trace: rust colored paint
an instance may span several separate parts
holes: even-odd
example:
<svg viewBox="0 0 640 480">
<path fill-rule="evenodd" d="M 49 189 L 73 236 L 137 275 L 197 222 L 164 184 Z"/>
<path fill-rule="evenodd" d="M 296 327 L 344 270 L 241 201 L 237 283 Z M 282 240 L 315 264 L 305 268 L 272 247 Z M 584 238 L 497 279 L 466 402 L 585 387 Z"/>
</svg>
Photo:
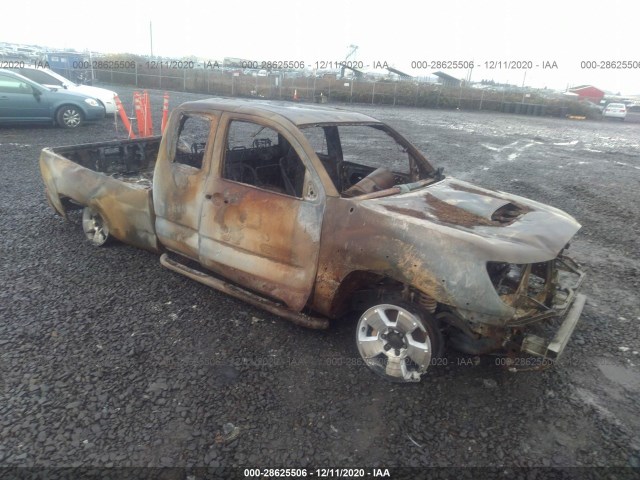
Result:
<svg viewBox="0 0 640 480">
<path fill-rule="evenodd" d="M 299 217 L 303 201 L 296 201 L 286 196 L 253 188 L 221 179 L 212 183 L 215 192 L 210 200 L 204 205 L 201 232 L 201 262 L 210 269 L 224 274 L 233 281 L 240 283 L 252 290 L 261 292 L 272 298 L 280 299 L 289 305 L 302 308 L 307 299 L 301 300 L 309 284 L 308 271 L 313 269 L 307 262 L 314 257 L 313 251 L 319 244 L 307 234 L 300 224 Z"/>
<path fill-rule="evenodd" d="M 385 206 L 385 209 L 391 212 L 400 214 L 416 218 L 426 220 L 429 218 L 423 212 L 415 210 L 409 208 L 405 208 L 398 206 L 388 205 L 390 206 Z"/>
<path fill-rule="evenodd" d="M 152 204 L 150 186 L 139 185 L 120 181 L 106 174 L 89 169 L 70 160 L 53 150 L 45 149 L 40 157 L 40 167 L 49 200 L 60 214 L 66 217 L 66 211 L 61 199 L 70 199 L 81 205 L 90 206 L 97 210 L 107 223 L 111 233 L 115 238 L 138 247 L 154 251 L 160 251 L 155 233 L 154 222 L 155 217 Z"/>
<path fill-rule="evenodd" d="M 200 229 L 200 264 L 249 289 L 282 302 L 295 311 L 301 311 L 307 303 L 314 287 L 324 209 L 324 191 L 320 186 L 326 179 L 319 176 L 307 152 L 291 132 L 292 126 L 274 121 L 270 118 L 256 118 L 246 115 L 225 115 L 222 119 L 215 143 L 216 147 L 212 159 L 211 174 L 208 181 L 206 197 L 202 205 Z M 315 198 L 297 198 L 270 190 L 222 178 L 224 157 L 226 140 L 226 130 L 232 120 L 253 121 L 280 132 L 296 150 L 308 174 L 307 182 L 317 186 Z"/>
<path fill-rule="evenodd" d="M 327 213 L 324 220 L 317 281 L 313 301 L 313 309 L 333 318 L 340 316 L 348 306 L 344 302 L 349 299 L 345 288 L 356 290 L 367 285 L 356 281 L 345 287 L 342 281 L 354 272 L 366 272 L 378 278 L 390 278 L 402 283 L 414 285 L 416 289 L 443 303 L 451 304 L 453 301 L 431 269 L 425 268 L 423 254 L 411 242 L 407 225 L 403 220 L 393 216 L 383 215 L 372 215 L 370 210 L 364 207 L 355 199 L 340 199 L 328 198 L 327 203 Z M 365 280 L 372 276 L 363 275 L 357 278 Z"/>
<path fill-rule="evenodd" d="M 457 184 L 452 184 L 451 187 L 452 189 L 473 194 L 478 195 L 488 196 L 500 200 L 505 200 L 494 192 L 487 190 L 467 185 Z"/>
<path fill-rule="evenodd" d="M 435 219 L 448 223 L 459 225 L 465 227 L 470 227 L 482 225 L 491 226 L 499 225 L 499 222 L 493 222 L 482 217 L 456 207 L 428 193 L 424 197 L 428 210 L 434 215 Z"/>
<path fill-rule="evenodd" d="M 169 249 L 195 260 L 199 259 L 199 233 L 202 203 L 205 195 L 206 182 L 210 173 L 214 146 L 214 141 L 219 121 L 220 111 L 189 111 L 179 108 L 172 112 L 167 129 L 168 132 L 177 132 L 180 122 L 185 115 L 206 119 L 210 124 L 210 130 L 201 168 L 175 162 L 174 158 L 177 147 L 177 135 L 166 135 L 163 139 L 158 156 L 154 178 L 154 208 L 157 216 L 156 229 L 161 242 Z"/>
</svg>

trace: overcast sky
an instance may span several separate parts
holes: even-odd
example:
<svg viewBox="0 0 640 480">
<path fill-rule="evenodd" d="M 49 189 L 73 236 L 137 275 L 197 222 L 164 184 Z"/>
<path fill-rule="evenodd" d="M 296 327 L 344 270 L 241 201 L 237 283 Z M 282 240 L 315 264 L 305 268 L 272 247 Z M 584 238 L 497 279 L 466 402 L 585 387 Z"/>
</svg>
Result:
<svg viewBox="0 0 640 480">
<path fill-rule="evenodd" d="M 220 60 L 226 56 L 260 60 L 301 60 L 307 63 L 345 59 L 350 44 L 358 45 L 357 59 L 369 65 L 378 60 L 414 75 L 431 74 L 433 70 L 411 70 L 413 60 L 473 60 L 476 64 L 471 79 L 477 81 L 484 79 L 541 87 L 564 89 L 569 85 L 592 84 L 604 90 L 640 95 L 640 54 L 637 30 L 634 26 L 635 3 L 616 0 L 606 2 L 550 1 L 520 2 L 497 0 L 475 1 L 413 2 L 398 0 L 380 2 L 324 0 L 320 2 L 248 0 L 222 2 L 187 0 L 161 2 L 146 0 L 97 2 L 70 0 L 61 3 L 48 0 L 25 0 L 4 4 L 0 41 L 105 52 L 148 54 L 150 50 L 149 22 L 153 23 L 153 51 L 155 55 L 180 57 L 189 55 Z M 528 71 L 514 70 L 485 68 L 484 61 L 531 60 L 533 65 L 556 61 L 559 69 L 543 70 L 540 66 Z M 639 68 L 626 70 L 582 69 L 580 63 L 589 60 L 634 60 Z M 466 70 L 445 70 L 450 74 L 463 79 L 469 74 Z"/>
</svg>

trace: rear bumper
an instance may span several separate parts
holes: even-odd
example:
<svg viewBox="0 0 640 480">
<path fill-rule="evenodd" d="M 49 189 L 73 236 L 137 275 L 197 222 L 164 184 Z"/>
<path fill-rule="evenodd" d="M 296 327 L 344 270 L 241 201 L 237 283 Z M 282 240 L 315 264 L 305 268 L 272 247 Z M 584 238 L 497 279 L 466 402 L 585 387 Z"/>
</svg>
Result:
<svg viewBox="0 0 640 480">
<path fill-rule="evenodd" d="M 572 304 L 568 310 L 560 326 L 553 337 L 550 341 L 542 337 L 532 334 L 526 334 L 523 340 L 521 350 L 526 353 L 551 360 L 556 360 L 560 357 L 572 334 L 577 324 L 580 317 L 586 301 L 586 296 L 582 294 L 577 294 Z"/>
<path fill-rule="evenodd" d="M 626 113 L 612 112 L 608 112 L 603 114 L 603 118 L 614 118 L 625 119 L 626 117 Z"/>
</svg>

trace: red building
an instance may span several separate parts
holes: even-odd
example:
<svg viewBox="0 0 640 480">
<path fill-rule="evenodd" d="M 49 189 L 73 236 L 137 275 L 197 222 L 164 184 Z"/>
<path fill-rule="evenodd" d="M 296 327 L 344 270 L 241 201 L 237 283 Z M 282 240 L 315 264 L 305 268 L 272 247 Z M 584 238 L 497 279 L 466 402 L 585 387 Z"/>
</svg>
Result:
<svg viewBox="0 0 640 480">
<path fill-rule="evenodd" d="M 605 92 L 593 86 L 589 85 L 583 85 L 570 88 L 569 91 L 578 95 L 580 100 L 587 100 L 597 104 L 601 101 L 604 96 Z"/>
</svg>

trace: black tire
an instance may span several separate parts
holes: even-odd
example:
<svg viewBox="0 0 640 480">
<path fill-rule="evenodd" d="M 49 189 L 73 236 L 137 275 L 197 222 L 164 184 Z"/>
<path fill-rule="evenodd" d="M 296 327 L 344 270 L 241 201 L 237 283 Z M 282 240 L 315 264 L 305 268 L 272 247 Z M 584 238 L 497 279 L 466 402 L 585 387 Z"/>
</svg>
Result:
<svg viewBox="0 0 640 480">
<path fill-rule="evenodd" d="M 436 319 L 430 314 L 414 304 L 391 298 L 370 306 L 359 318 L 356 329 L 356 343 L 359 352 L 366 365 L 377 374 L 392 382 L 417 382 L 434 362 L 438 358 L 442 356 L 444 349 L 444 340 Z"/>
<path fill-rule="evenodd" d="M 72 105 L 64 105 L 57 110 L 56 116 L 56 120 L 58 125 L 64 128 L 72 129 L 78 127 L 84 123 L 84 114 L 80 108 L 76 106 Z"/>
</svg>

